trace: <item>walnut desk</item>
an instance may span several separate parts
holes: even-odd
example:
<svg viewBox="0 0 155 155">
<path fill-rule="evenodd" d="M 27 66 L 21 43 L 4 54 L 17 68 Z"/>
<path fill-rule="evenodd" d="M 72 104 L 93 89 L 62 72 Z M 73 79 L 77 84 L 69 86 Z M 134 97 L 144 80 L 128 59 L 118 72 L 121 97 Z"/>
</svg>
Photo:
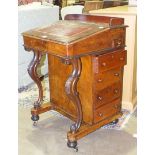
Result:
<svg viewBox="0 0 155 155">
<path fill-rule="evenodd" d="M 125 40 L 126 26 L 124 24 L 124 19 L 104 16 L 80 15 L 73 14 L 66 16 L 64 21 L 59 21 L 47 27 L 41 27 L 23 33 L 24 46 L 27 51 L 33 51 L 34 56 L 28 68 L 28 73 L 37 85 L 39 90 L 39 95 L 38 100 L 34 103 L 34 107 L 31 111 L 32 116 L 31 119 L 35 122 L 39 120 L 39 114 L 52 110 L 56 110 L 63 115 L 74 121 L 67 135 L 68 142 L 67 143 L 68 147 L 75 148 L 77 151 L 77 140 L 96 130 L 107 123 L 116 122 L 121 115 L 122 86 L 123 80 L 123 69 L 126 62 L 127 52 L 125 49 Z M 43 92 L 41 82 L 42 79 L 37 75 L 37 67 L 43 54 L 47 54 L 48 56 L 49 77 L 50 93 L 50 99 L 49 103 L 43 103 Z"/>
</svg>

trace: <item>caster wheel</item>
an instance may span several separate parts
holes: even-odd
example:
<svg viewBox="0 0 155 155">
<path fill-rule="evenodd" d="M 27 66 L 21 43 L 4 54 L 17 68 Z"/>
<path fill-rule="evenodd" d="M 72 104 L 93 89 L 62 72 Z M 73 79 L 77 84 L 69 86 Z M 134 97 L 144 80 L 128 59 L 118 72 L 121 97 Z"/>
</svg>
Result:
<svg viewBox="0 0 155 155">
<path fill-rule="evenodd" d="M 118 123 L 119 119 L 117 119 L 115 120 L 108 124 L 113 125 L 114 125 Z"/>
<path fill-rule="evenodd" d="M 76 147 L 74 148 L 75 152 L 78 152 L 78 147 Z"/>
<path fill-rule="evenodd" d="M 36 121 L 34 121 L 33 123 L 33 127 L 34 125 L 36 127 L 38 122 Z"/>
<path fill-rule="evenodd" d="M 31 120 L 35 122 L 39 120 L 39 115 L 32 115 Z"/>
<path fill-rule="evenodd" d="M 78 152 L 77 141 L 69 141 L 68 139 L 67 145 L 69 148 L 73 148 L 76 152 Z"/>
<path fill-rule="evenodd" d="M 119 120 L 120 119 L 117 119 L 112 122 L 112 123 L 117 124 Z"/>
<path fill-rule="evenodd" d="M 38 121 L 39 119 L 39 115 L 32 115 L 31 120 L 34 121 L 33 124 L 33 126 L 37 126 Z"/>
</svg>

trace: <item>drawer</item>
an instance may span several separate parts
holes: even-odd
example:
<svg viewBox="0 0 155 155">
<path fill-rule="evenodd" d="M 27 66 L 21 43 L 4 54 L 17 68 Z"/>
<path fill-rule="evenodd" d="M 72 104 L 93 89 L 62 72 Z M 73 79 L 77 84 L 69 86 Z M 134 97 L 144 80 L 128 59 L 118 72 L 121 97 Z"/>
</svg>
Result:
<svg viewBox="0 0 155 155">
<path fill-rule="evenodd" d="M 121 50 L 113 52 L 108 53 L 93 57 L 93 69 L 94 73 L 103 73 L 105 71 L 110 70 L 117 67 L 122 67 L 126 64 L 127 60 L 127 51 L 125 50 L 121 51 L 123 50 L 119 51 Z"/>
<path fill-rule="evenodd" d="M 42 51 L 47 51 L 47 46 L 48 48 L 47 43 L 47 42 L 43 40 L 41 40 L 34 38 L 30 38 L 26 36 L 24 38 L 24 46 L 25 44 L 28 48 L 32 49 L 30 48 Z"/>
<path fill-rule="evenodd" d="M 119 99 L 115 100 L 114 101 L 103 106 L 99 108 L 94 111 L 94 123 L 96 123 L 100 121 L 102 121 L 102 120 L 115 115 L 121 112 L 121 100 Z"/>
<path fill-rule="evenodd" d="M 125 29 L 120 28 L 122 29 L 117 28 L 119 29 L 111 29 L 110 32 L 112 44 L 113 49 L 114 48 L 118 48 L 122 46 L 125 46 Z"/>
<path fill-rule="evenodd" d="M 123 68 L 114 68 L 116 69 L 109 70 L 103 73 L 95 74 L 94 77 L 94 89 L 96 90 L 100 90 L 108 86 L 112 85 L 112 84 L 122 80 L 123 74 Z"/>
<path fill-rule="evenodd" d="M 121 81 L 116 83 L 115 83 L 112 85 L 107 87 L 100 91 L 94 93 L 94 104 L 95 108 L 97 108 L 103 105 L 108 103 L 109 102 L 113 100 L 121 97 L 122 90 L 122 86 Z"/>
</svg>

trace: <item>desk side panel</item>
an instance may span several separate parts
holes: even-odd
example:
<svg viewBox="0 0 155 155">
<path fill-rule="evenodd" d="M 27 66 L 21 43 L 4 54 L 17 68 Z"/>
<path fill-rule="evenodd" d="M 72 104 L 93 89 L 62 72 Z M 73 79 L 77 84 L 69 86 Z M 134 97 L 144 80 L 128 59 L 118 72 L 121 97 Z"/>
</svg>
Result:
<svg viewBox="0 0 155 155">
<path fill-rule="evenodd" d="M 72 66 L 63 64 L 60 59 L 49 54 L 48 57 L 49 69 L 49 73 L 50 93 L 50 98 L 54 105 L 55 106 L 65 112 L 70 116 L 74 118 L 76 118 L 76 108 L 73 102 L 71 101 L 70 101 L 65 92 L 65 83 L 72 71 Z M 88 55 L 87 57 L 84 57 L 81 59 L 82 63 L 82 70 L 81 74 L 77 87 L 81 101 L 82 107 L 83 116 L 83 120 L 87 123 L 92 124 L 93 116 L 93 108 L 92 103 L 93 105 L 92 98 L 92 75 L 91 59 Z"/>
</svg>

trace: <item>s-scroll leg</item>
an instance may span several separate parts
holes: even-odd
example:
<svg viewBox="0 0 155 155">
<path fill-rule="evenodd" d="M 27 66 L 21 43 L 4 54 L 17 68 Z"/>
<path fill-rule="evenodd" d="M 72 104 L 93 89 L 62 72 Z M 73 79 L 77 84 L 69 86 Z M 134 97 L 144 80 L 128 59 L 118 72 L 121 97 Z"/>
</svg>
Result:
<svg viewBox="0 0 155 155">
<path fill-rule="evenodd" d="M 37 51 L 33 51 L 34 55 L 32 60 L 28 67 L 28 69 L 27 69 L 30 76 L 35 83 L 36 83 L 39 90 L 39 95 L 37 101 L 34 102 L 34 109 L 38 109 L 40 106 L 43 100 L 43 91 L 41 82 L 41 78 L 38 76 L 37 72 L 37 68 L 40 63 L 41 58 L 42 56 L 41 52 Z M 39 119 L 39 115 L 35 115 L 33 113 L 31 118 L 34 122 L 34 125 L 36 125 L 36 123 Z"/>
<path fill-rule="evenodd" d="M 73 68 L 71 75 L 69 77 L 66 82 L 65 86 L 65 90 L 67 95 L 71 101 L 75 104 L 77 112 L 77 119 L 75 123 L 70 126 L 70 133 L 73 134 L 76 132 L 77 132 L 81 125 L 83 115 L 82 117 L 82 110 L 81 101 L 79 97 L 79 93 L 77 91 L 77 83 L 79 79 L 81 72 L 82 67 L 81 60 L 80 58 L 71 58 L 73 59 L 66 60 L 66 62 L 65 63 L 69 65 L 71 64 Z M 77 142 L 76 140 L 72 141 L 68 139 L 68 141 L 67 146 L 73 148 L 77 150 Z"/>
</svg>

